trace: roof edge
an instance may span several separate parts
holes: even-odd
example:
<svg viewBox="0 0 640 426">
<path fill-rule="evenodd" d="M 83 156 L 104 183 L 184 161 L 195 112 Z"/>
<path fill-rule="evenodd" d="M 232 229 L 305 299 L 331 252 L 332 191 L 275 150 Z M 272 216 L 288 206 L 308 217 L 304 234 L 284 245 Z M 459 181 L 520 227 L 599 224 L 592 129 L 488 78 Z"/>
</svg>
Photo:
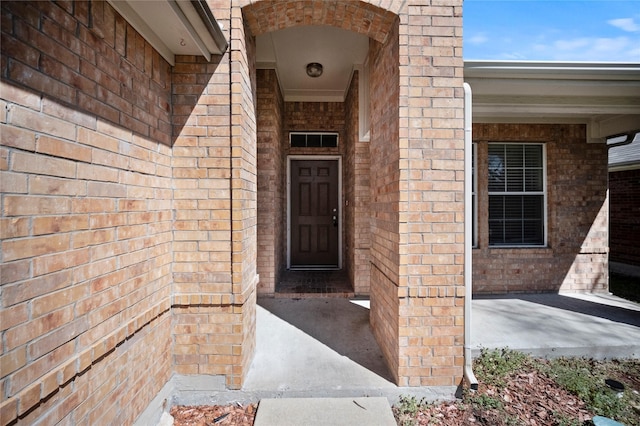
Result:
<svg viewBox="0 0 640 426">
<path fill-rule="evenodd" d="M 546 61 L 520 61 L 464 60 L 464 67 L 465 77 L 533 78 L 550 77 L 565 79 L 594 79 L 617 80 L 640 80 L 640 63 L 626 62 L 568 62 Z"/>
</svg>

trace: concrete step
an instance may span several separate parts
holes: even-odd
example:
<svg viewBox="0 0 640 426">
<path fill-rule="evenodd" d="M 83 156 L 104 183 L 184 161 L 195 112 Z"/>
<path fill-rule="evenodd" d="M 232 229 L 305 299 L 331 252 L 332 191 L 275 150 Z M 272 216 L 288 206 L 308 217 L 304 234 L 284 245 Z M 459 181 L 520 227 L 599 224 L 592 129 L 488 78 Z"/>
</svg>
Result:
<svg viewBox="0 0 640 426">
<path fill-rule="evenodd" d="M 358 425 L 397 426 L 388 400 L 383 397 L 361 397 L 359 398 L 301 398 L 261 399 L 255 419 L 254 426 L 349 426 Z"/>
</svg>

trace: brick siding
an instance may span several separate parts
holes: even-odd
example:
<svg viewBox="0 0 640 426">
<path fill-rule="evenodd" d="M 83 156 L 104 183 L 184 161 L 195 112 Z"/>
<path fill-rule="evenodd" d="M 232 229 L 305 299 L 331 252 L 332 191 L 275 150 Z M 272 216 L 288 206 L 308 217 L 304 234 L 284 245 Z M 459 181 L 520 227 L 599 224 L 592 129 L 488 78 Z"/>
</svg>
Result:
<svg viewBox="0 0 640 426">
<path fill-rule="evenodd" d="M 286 147 L 288 140 L 283 128 L 284 103 L 275 70 L 258 70 L 257 81 L 257 109 L 258 131 L 257 135 L 258 149 L 258 256 L 257 260 L 260 279 L 257 291 L 261 294 L 273 294 L 281 272 L 286 266 L 286 183 L 285 179 L 286 171 Z"/>
<path fill-rule="evenodd" d="M 640 267 L 640 247 L 638 243 L 638 235 L 640 235 L 640 169 L 617 171 L 609 173 L 610 231 L 609 239 L 610 249 L 610 260 Z"/>
<path fill-rule="evenodd" d="M 607 192 L 607 153 L 605 144 L 586 144 L 586 129 L 583 125 L 503 124 L 473 124 L 473 140 L 477 142 L 478 172 L 478 248 L 473 251 L 473 277 L 474 293 L 549 292 L 608 292 L 608 244 L 607 237 L 608 215 Z M 488 246 L 487 142 L 545 142 L 547 153 L 547 187 L 548 245 L 543 248 L 492 248 Z"/>
<path fill-rule="evenodd" d="M 353 98 L 345 104 L 285 104 L 281 109 L 284 131 L 306 127 L 295 114 L 336 113 L 329 128 L 338 128 L 346 144 L 325 152 L 338 153 L 356 163 L 347 176 L 358 190 L 347 195 L 354 206 L 354 219 L 370 205 L 370 217 L 354 223 L 356 253 L 348 256 L 351 268 L 371 269 L 372 325 L 399 385 L 457 385 L 462 373 L 462 119 L 461 0 L 429 5 L 422 1 L 218 1 L 209 2 L 230 43 L 229 51 L 209 62 L 194 56 L 179 56 L 173 69 L 107 2 L 2 2 L 2 76 L 0 170 L 2 174 L 2 306 L 1 411 L 3 424 L 45 422 L 130 424 L 173 374 L 225 375 L 228 388 L 241 388 L 254 352 L 256 296 L 258 280 L 258 176 L 260 156 L 254 94 L 257 90 L 254 35 L 302 24 L 331 25 L 368 35 L 372 41 L 371 142 L 352 141 L 356 129 Z M 599 255 L 592 246 L 583 250 L 585 256 Z M 273 193 L 285 187 L 279 180 Z"/>
<path fill-rule="evenodd" d="M 344 214 L 345 268 L 348 272 L 349 277 L 356 295 L 370 295 L 370 247 L 371 243 L 369 218 L 370 214 L 370 145 L 368 141 L 361 141 L 359 137 L 359 73 L 355 72 L 345 100 L 346 124 L 344 143 L 345 168 L 343 177 L 344 197 Z"/>
<path fill-rule="evenodd" d="M 27 425 L 42 417 L 49 423 L 131 423 L 171 375 L 171 328 L 170 309 L 172 246 L 171 94 L 170 67 L 106 2 L 2 2 L 2 167 L 2 215 L 0 224 L 2 243 L 2 301 L 1 414 L 3 426 L 17 417 Z"/>
</svg>

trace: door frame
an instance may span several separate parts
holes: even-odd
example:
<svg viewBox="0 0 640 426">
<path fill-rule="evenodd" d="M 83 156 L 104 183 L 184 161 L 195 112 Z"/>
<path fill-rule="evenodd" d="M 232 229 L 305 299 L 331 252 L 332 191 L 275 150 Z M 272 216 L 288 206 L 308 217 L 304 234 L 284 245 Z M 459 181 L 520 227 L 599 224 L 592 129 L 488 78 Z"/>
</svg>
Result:
<svg viewBox="0 0 640 426">
<path fill-rule="evenodd" d="M 338 155 L 288 155 L 286 166 L 287 179 L 286 192 L 287 214 L 286 218 L 287 222 L 287 270 L 292 270 L 291 261 L 291 164 L 292 160 L 304 161 L 307 160 L 311 161 L 320 160 L 333 160 L 338 162 L 338 213 L 338 265 L 336 269 L 342 269 L 343 263 L 343 242 L 342 227 L 343 221 L 342 210 L 342 156 Z M 319 269 L 308 267 L 294 267 L 293 269 L 299 270 L 310 269 Z"/>
</svg>

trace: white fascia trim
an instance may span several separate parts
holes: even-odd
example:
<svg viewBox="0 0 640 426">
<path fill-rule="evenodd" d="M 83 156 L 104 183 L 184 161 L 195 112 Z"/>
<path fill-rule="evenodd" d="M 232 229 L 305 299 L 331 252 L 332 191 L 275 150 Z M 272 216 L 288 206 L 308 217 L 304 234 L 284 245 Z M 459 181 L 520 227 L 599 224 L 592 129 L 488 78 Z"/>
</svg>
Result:
<svg viewBox="0 0 640 426">
<path fill-rule="evenodd" d="M 543 78 L 581 79 L 626 80 L 637 80 L 640 73 L 640 63 L 594 62 L 565 62 L 543 61 L 482 61 L 466 60 L 464 64 L 464 77 L 522 78 Z"/>
</svg>

